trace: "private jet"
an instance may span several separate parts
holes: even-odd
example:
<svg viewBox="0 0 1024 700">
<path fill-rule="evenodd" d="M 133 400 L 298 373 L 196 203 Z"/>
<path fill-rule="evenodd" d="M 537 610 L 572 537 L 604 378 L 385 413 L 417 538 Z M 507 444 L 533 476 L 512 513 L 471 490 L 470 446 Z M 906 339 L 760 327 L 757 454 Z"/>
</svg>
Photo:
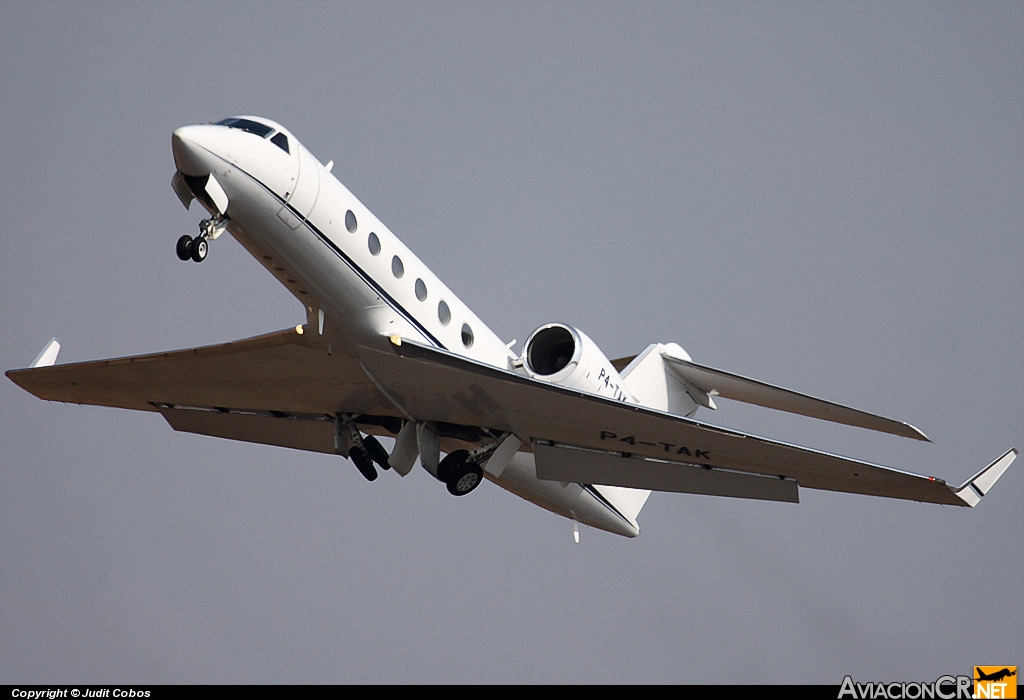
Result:
<svg viewBox="0 0 1024 700">
<path fill-rule="evenodd" d="M 203 262 L 215 240 L 227 231 L 304 306 L 304 321 L 291 328 L 226 344 L 57 366 L 58 341 L 53 338 L 29 367 L 6 372 L 10 379 L 41 399 L 157 412 L 176 430 L 346 457 L 371 482 L 386 470 L 406 477 L 417 463 L 456 497 L 471 493 L 484 479 L 572 521 L 577 542 L 580 523 L 628 537 L 639 535 L 637 518 L 652 490 L 798 503 L 799 487 L 960 506 L 975 506 L 1018 455 L 1012 448 L 961 485 L 708 424 L 693 417 L 700 408 L 715 409 L 715 400 L 728 399 L 922 441 L 929 439 L 914 426 L 698 364 L 676 343 L 652 343 L 634 356 L 611 361 L 583 331 L 562 323 L 548 323 L 531 332 L 520 354 L 488 327 L 332 174 L 333 161 L 323 164 L 280 124 L 256 116 L 242 116 L 179 128 L 172 134 L 173 190 L 186 209 L 196 200 L 209 215 L 200 222 L 198 235 L 178 238 L 175 252 L 182 261 Z"/>
</svg>

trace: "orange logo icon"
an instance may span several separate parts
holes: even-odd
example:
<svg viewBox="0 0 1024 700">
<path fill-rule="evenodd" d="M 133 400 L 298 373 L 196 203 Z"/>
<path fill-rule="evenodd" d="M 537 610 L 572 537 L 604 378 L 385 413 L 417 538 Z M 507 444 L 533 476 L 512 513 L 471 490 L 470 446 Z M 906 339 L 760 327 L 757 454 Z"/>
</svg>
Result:
<svg viewBox="0 0 1024 700">
<path fill-rule="evenodd" d="M 1017 698 L 1017 666 L 974 666 L 974 698 L 981 700 L 997 699 L 1001 700 L 1013 698 Z"/>
</svg>

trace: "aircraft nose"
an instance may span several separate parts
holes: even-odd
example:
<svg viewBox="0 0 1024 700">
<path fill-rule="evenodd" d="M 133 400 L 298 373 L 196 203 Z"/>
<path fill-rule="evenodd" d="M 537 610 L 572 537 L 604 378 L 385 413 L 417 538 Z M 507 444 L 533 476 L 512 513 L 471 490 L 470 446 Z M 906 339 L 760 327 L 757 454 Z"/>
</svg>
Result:
<svg viewBox="0 0 1024 700">
<path fill-rule="evenodd" d="M 192 176 L 202 176 L 210 174 L 212 166 L 211 158 L 213 154 L 210 142 L 209 125 L 191 125 L 178 128 L 172 133 L 172 150 L 175 163 L 178 171 L 185 175 Z"/>
</svg>

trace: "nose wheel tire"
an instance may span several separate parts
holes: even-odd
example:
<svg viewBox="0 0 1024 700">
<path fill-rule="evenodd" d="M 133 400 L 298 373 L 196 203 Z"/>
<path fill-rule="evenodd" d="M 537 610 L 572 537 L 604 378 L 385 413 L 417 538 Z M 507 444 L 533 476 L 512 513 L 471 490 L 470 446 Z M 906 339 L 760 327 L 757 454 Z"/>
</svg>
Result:
<svg viewBox="0 0 1024 700">
<path fill-rule="evenodd" d="M 176 253 L 178 258 L 183 261 L 187 261 L 191 259 L 192 255 L 192 250 L 193 240 L 191 236 L 183 235 L 178 240 L 176 246 Z"/>
<path fill-rule="evenodd" d="M 201 262 L 206 258 L 208 251 L 208 240 L 203 236 L 193 238 L 187 235 L 183 235 L 178 240 L 176 246 L 176 253 L 178 258 L 183 261 L 193 260 L 195 262 Z"/>
<path fill-rule="evenodd" d="M 206 258 L 208 251 L 208 243 L 205 237 L 198 237 L 192 241 L 191 259 L 195 262 L 202 262 Z"/>
</svg>

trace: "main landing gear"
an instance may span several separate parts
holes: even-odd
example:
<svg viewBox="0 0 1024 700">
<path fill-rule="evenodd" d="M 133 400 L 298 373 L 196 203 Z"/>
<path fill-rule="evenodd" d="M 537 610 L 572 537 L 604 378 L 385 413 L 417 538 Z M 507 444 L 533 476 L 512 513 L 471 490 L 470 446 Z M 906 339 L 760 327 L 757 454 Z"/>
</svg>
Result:
<svg viewBox="0 0 1024 700">
<path fill-rule="evenodd" d="M 335 419 L 335 450 L 337 454 L 348 457 L 367 480 L 374 481 L 378 476 L 374 463 L 384 470 L 391 469 L 388 453 L 373 435 L 363 435 L 356 426 L 351 415 L 343 414 L 336 414 Z"/>
<path fill-rule="evenodd" d="M 200 235 L 195 238 L 185 235 L 179 238 L 176 245 L 176 253 L 179 259 L 183 261 L 191 260 L 195 262 L 201 262 L 206 258 L 209 248 L 209 240 L 215 239 L 226 229 L 227 219 L 222 214 L 212 218 L 202 220 L 199 225 Z"/>
<path fill-rule="evenodd" d="M 459 496 L 467 494 L 474 490 L 483 481 L 483 471 L 479 464 L 470 458 L 470 453 L 466 450 L 456 450 L 445 456 L 438 465 L 438 479 L 445 483 L 448 491 L 451 495 Z"/>
<path fill-rule="evenodd" d="M 415 447 L 408 443 L 413 425 L 406 423 L 396 436 L 396 470 L 404 476 L 412 466 L 413 455 L 409 449 L 418 450 L 421 462 L 425 469 L 445 485 L 450 494 L 460 496 L 472 492 L 484 479 L 482 465 L 500 444 L 500 439 L 469 452 L 464 449 L 452 451 L 437 463 L 439 454 L 436 427 L 431 424 L 416 424 L 415 439 L 418 443 Z M 374 481 L 379 477 L 375 466 L 385 470 L 391 469 L 390 456 L 375 436 L 363 434 L 356 424 L 352 414 L 335 413 L 335 451 L 338 455 L 349 458 L 367 481 Z"/>
<path fill-rule="evenodd" d="M 362 446 L 353 445 L 349 451 L 349 457 L 359 471 L 367 480 L 372 481 L 376 479 L 378 475 L 373 464 L 377 464 L 381 469 L 386 470 L 390 469 L 389 457 L 387 452 L 375 437 L 371 435 L 361 437 Z"/>
</svg>

